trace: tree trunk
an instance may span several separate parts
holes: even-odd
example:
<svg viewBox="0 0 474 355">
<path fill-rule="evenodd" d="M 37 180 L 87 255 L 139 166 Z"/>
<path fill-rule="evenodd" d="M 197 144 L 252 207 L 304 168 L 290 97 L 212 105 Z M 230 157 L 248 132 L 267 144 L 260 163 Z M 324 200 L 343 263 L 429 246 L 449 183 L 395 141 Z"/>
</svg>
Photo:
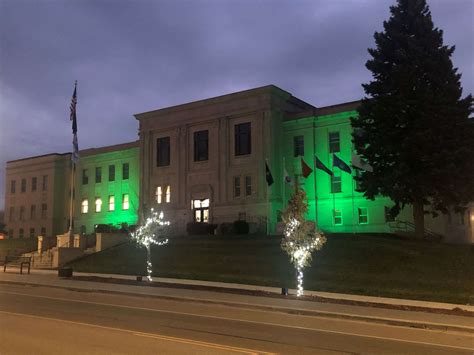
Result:
<svg viewBox="0 0 474 355">
<path fill-rule="evenodd" d="M 423 201 L 421 198 L 417 198 L 413 203 L 413 218 L 415 226 L 415 237 L 418 239 L 423 239 L 424 237 L 424 208 Z"/>
</svg>

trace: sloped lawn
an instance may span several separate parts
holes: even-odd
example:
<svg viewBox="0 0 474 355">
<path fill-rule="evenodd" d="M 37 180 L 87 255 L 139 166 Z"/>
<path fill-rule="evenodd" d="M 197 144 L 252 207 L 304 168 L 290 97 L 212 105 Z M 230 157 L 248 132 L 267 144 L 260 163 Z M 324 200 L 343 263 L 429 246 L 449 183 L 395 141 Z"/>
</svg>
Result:
<svg viewBox="0 0 474 355">
<path fill-rule="evenodd" d="M 334 292 L 468 304 L 474 304 L 474 246 L 440 244 L 420 241 L 401 240 L 389 235 L 330 235 L 326 244 L 321 251 L 314 253 L 311 267 L 305 270 L 304 289 Z M 280 237 L 207 237 L 184 237 L 172 239 L 168 245 L 152 248 L 152 261 L 155 276 L 241 283 L 295 288 L 295 272 L 287 256 L 279 247 Z M 111 249 L 77 260 L 71 264 L 75 271 L 139 275 L 145 275 L 145 250 L 129 242 Z"/>
</svg>

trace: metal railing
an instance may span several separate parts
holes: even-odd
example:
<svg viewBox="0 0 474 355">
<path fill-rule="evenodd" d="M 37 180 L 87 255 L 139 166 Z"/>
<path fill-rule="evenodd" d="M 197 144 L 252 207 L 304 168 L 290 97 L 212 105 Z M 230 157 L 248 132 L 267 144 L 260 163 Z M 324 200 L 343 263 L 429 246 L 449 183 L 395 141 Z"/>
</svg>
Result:
<svg viewBox="0 0 474 355">
<path fill-rule="evenodd" d="M 395 220 L 397 221 L 389 222 L 388 224 L 393 233 L 399 232 L 403 232 L 409 234 L 411 234 L 415 232 L 415 224 L 411 222 L 407 221 Z M 443 239 L 443 235 L 437 233 L 425 228 L 424 231 L 424 238 L 425 240 L 434 241 L 440 241 Z"/>
</svg>

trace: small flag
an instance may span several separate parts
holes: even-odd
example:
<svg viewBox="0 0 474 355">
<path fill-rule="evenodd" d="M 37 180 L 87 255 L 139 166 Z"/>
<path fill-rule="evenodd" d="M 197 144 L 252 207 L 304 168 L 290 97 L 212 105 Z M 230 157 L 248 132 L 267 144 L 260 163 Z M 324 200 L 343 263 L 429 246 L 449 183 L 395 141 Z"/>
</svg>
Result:
<svg viewBox="0 0 474 355">
<path fill-rule="evenodd" d="M 328 175 L 333 176 L 333 172 L 321 162 L 317 156 L 315 156 L 315 165 L 316 169 L 319 169 L 327 173 Z"/>
<path fill-rule="evenodd" d="M 267 160 L 265 163 L 266 173 L 266 181 L 268 186 L 271 186 L 274 182 L 273 177 L 269 168 Z"/>
<path fill-rule="evenodd" d="M 301 162 L 302 174 L 304 178 L 307 178 L 313 171 L 306 163 L 303 158 L 301 158 Z"/>
<path fill-rule="evenodd" d="M 286 167 L 284 167 L 284 182 L 287 183 L 291 183 L 292 180 L 290 175 L 288 173 L 286 169 Z"/>
<path fill-rule="evenodd" d="M 361 159 L 362 158 L 358 155 L 353 154 L 351 160 L 351 164 L 355 167 L 369 172 L 373 172 L 373 167 L 365 161 Z"/>
<path fill-rule="evenodd" d="M 78 160 L 79 156 L 78 142 L 77 135 L 77 119 L 76 115 L 77 95 L 77 82 L 76 80 L 70 107 L 70 121 L 72 121 L 73 144 L 73 146 L 72 160 L 75 162 Z"/>
<path fill-rule="evenodd" d="M 351 174 L 352 172 L 351 168 L 342 160 L 334 154 L 333 155 L 333 167 L 338 167 L 339 169 L 348 173 Z"/>
</svg>

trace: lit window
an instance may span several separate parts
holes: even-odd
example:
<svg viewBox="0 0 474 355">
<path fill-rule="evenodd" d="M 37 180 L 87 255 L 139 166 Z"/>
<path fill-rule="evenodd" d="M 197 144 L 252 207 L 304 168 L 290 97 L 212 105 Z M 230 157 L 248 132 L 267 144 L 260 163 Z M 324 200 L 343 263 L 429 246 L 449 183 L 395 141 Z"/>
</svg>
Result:
<svg viewBox="0 0 474 355">
<path fill-rule="evenodd" d="M 368 222 L 368 209 L 364 207 L 360 207 L 362 208 L 358 208 L 358 212 L 359 224 L 367 224 Z"/>
<path fill-rule="evenodd" d="M 166 188 L 166 203 L 170 203 L 171 194 L 170 190 L 170 186 L 168 185 Z"/>
<path fill-rule="evenodd" d="M 252 187 L 251 180 L 251 176 L 245 176 L 245 187 L 246 195 L 249 196 L 252 194 Z"/>
<path fill-rule="evenodd" d="M 340 152 L 340 136 L 339 132 L 329 132 L 328 139 L 329 137 L 329 152 L 331 153 L 335 153 Z"/>
<path fill-rule="evenodd" d="M 156 202 L 159 204 L 161 204 L 162 200 L 162 190 L 161 186 L 158 186 L 156 189 Z"/>
<path fill-rule="evenodd" d="M 108 207 L 109 205 L 108 210 L 110 211 L 114 211 L 115 209 L 115 199 L 114 195 L 110 195 L 108 198 Z"/>
<path fill-rule="evenodd" d="M 339 210 L 333 210 L 334 224 L 335 225 L 342 225 L 342 212 Z"/>
<path fill-rule="evenodd" d="M 99 198 L 96 198 L 95 201 L 95 212 L 101 212 L 102 202 L 103 201 Z"/>
<path fill-rule="evenodd" d="M 122 199 L 122 209 L 124 210 L 128 210 L 129 208 L 129 194 L 123 194 Z"/>
<path fill-rule="evenodd" d="M 341 192 L 341 176 L 338 176 L 334 174 L 335 175 L 331 176 L 331 193 L 337 193 Z"/>
<path fill-rule="evenodd" d="M 81 213 L 83 214 L 88 213 L 88 201 L 87 199 L 83 199 L 81 203 Z"/>
<path fill-rule="evenodd" d="M 235 176 L 234 179 L 234 197 L 239 197 L 241 192 L 240 185 L 240 176 Z"/>
</svg>

